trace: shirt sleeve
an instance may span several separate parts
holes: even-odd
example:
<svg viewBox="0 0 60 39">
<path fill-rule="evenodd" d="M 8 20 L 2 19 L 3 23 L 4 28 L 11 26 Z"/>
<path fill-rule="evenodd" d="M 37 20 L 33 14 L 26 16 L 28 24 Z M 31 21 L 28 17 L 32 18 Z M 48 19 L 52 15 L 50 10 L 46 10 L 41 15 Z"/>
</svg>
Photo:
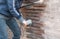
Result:
<svg viewBox="0 0 60 39">
<path fill-rule="evenodd" d="M 7 0 L 7 4 L 10 12 L 13 16 L 19 19 L 20 18 L 22 14 L 17 11 L 15 5 L 15 0 Z"/>
</svg>

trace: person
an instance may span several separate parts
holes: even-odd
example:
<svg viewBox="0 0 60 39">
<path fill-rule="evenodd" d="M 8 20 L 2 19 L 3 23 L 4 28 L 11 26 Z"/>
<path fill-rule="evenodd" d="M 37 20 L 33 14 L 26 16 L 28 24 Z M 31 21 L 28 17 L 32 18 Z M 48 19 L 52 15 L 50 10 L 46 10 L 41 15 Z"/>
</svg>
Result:
<svg viewBox="0 0 60 39">
<path fill-rule="evenodd" d="M 23 0 L 0 0 L 0 39 L 8 39 L 7 26 L 11 29 L 12 32 L 13 32 L 13 38 L 12 39 L 20 39 L 20 36 L 21 36 L 21 31 L 16 21 L 16 19 L 18 19 L 20 23 L 24 24 L 24 25 L 29 25 L 30 24 L 33 22 L 31 20 L 25 20 L 22 15 L 21 12 L 19 12 L 19 9 L 21 5 Z M 15 18 L 16 18 L 16 19 Z"/>
</svg>

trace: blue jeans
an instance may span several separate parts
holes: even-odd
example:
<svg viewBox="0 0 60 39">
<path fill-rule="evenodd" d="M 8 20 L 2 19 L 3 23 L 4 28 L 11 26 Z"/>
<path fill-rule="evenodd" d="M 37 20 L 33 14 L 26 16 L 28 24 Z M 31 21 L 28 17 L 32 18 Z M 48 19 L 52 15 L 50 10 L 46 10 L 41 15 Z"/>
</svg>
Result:
<svg viewBox="0 0 60 39">
<path fill-rule="evenodd" d="M 0 39 L 8 39 L 8 37 L 7 26 L 10 28 L 13 33 L 13 38 L 11 39 L 20 39 L 21 31 L 15 19 L 16 18 L 9 18 L 2 15 L 0 15 Z"/>
</svg>

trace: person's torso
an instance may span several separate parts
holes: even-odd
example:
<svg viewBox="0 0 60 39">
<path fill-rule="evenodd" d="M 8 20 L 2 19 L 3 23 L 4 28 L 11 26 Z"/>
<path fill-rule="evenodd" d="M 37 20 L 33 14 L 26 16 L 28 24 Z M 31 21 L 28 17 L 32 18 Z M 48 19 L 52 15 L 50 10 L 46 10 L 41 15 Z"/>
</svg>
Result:
<svg viewBox="0 0 60 39">
<path fill-rule="evenodd" d="M 8 7 L 7 0 L 0 0 L 0 14 L 4 14 L 9 16 L 10 15 L 11 15 L 8 9 L 10 9 Z M 20 8 L 20 5 L 19 0 L 16 0 L 15 3 L 16 7 L 15 5 L 16 9 Z"/>
</svg>

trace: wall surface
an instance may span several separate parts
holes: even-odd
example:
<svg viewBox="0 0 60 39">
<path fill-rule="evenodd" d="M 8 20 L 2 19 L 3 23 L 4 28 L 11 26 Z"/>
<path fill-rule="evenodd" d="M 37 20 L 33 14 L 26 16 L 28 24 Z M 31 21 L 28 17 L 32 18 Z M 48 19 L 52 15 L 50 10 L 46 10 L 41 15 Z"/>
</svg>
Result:
<svg viewBox="0 0 60 39">
<path fill-rule="evenodd" d="M 48 0 L 47 5 L 47 7 L 45 11 L 44 15 L 42 19 L 43 20 L 45 25 L 44 24 L 45 28 L 44 26 L 45 36 L 44 35 L 45 39 L 60 39 L 60 0 Z"/>
<path fill-rule="evenodd" d="M 35 36 L 29 38 L 32 39 L 32 38 L 34 39 L 33 37 L 36 37 L 36 39 L 60 39 L 60 0 L 47 0 L 46 4 L 47 3 L 45 8 L 44 11 L 42 11 L 42 13 L 37 10 L 40 14 L 39 14 L 40 16 L 39 16 L 39 23 L 41 23 L 42 25 L 39 25 L 39 26 L 43 26 L 43 27 L 40 27 L 41 29 L 40 30 L 42 30 L 42 35 L 39 36 L 42 36 L 42 38 L 40 38 L 40 37 L 37 36 L 37 37 Z M 25 14 L 26 13 L 26 8 L 25 9 L 23 9 L 23 14 Z M 9 38 L 11 38 L 10 36 L 12 35 L 11 32 Z M 25 39 L 25 38 L 27 39 L 25 36 L 24 38 L 21 39 Z M 30 8 L 30 10 L 27 11 L 30 12 L 31 8 Z M 34 28 L 36 30 L 36 28 Z M 40 9 L 38 8 L 38 9 Z M 25 33 L 26 34 L 26 32 Z M 45 32 L 43 33 L 43 32 Z M 37 38 L 37 37 L 39 37 Z M 36 9 L 36 8 L 35 8 Z M 34 12 L 34 11 L 33 11 Z M 35 11 L 36 12 L 36 11 Z M 31 14 L 30 14 L 31 15 Z M 26 15 L 25 16 L 26 16 Z M 27 18 L 27 17 L 26 17 Z M 41 23 L 42 22 L 42 23 Z M 34 31 L 34 30 L 33 30 Z M 37 31 L 36 32 L 37 32 Z M 40 31 L 41 32 L 41 31 Z M 37 34 L 36 34 L 37 35 Z"/>
<path fill-rule="evenodd" d="M 39 1 L 39 4 L 37 1 L 35 4 L 25 7 L 22 8 L 21 11 L 23 15 L 26 19 L 30 19 L 34 22 L 33 23 L 29 28 L 26 28 L 25 36 L 24 37 L 26 36 L 28 39 L 44 39 L 43 34 L 45 33 L 43 29 L 41 28 L 45 26 L 43 26 L 43 20 L 42 22 L 41 18 L 43 15 L 45 11 L 46 5 L 44 0 L 42 4 L 42 1 Z M 28 3 L 25 1 L 26 4 L 28 4 L 32 2 L 28 1 Z M 41 3 L 40 4 L 40 2 L 41 2 Z M 28 33 L 27 34 L 27 32 L 28 32 Z M 24 39 L 24 38 L 23 37 L 23 39 Z"/>
</svg>

